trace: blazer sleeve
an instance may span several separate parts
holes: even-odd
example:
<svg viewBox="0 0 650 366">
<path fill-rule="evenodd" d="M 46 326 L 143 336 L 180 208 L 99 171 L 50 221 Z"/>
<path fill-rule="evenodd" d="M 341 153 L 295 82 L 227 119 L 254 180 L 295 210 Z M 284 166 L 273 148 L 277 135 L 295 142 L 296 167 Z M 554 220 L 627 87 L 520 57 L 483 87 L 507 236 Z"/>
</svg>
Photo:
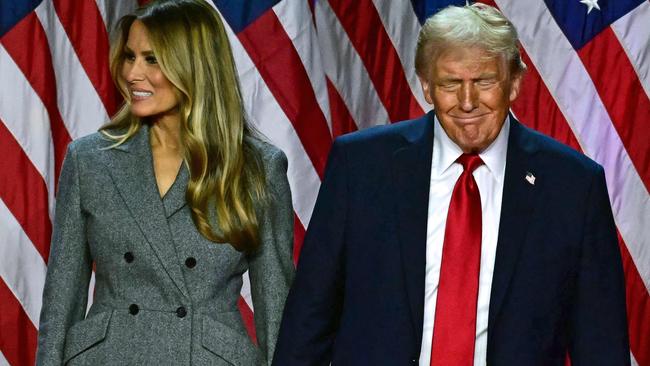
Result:
<svg viewBox="0 0 650 366">
<path fill-rule="evenodd" d="M 570 320 L 570 343 L 569 348 L 571 364 L 575 366 L 590 365 L 630 365 L 630 359 L 625 298 L 625 284 L 621 258 L 615 225 L 609 201 L 603 169 L 599 167 L 598 173 L 593 180 L 588 195 L 588 202 L 592 205 L 585 214 L 584 234 L 578 271 L 577 288 Z"/>
<path fill-rule="evenodd" d="M 40 316 L 38 342 L 36 360 L 36 365 L 61 365 L 63 362 L 66 334 L 70 326 L 84 318 L 87 305 L 89 280 L 91 275 L 91 258 L 85 235 L 85 218 L 81 208 L 79 173 L 76 146 L 74 142 L 69 145 L 63 165 L 59 181 L 53 233 L 43 296 L 43 303 Z"/>
<path fill-rule="evenodd" d="M 258 344 L 265 358 L 265 364 L 270 364 L 274 351 L 285 301 L 294 276 L 294 266 L 292 261 L 294 216 L 290 189 L 287 177 L 287 159 L 282 151 L 277 149 L 266 164 L 267 189 L 270 194 L 270 199 L 264 206 L 262 213 L 258 218 L 261 244 L 259 250 L 248 258 L 252 297 L 255 315 L 254 317 Z"/>
<path fill-rule="evenodd" d="M 322 183 L 300 256 L 295 280 L 288 297 L 284 312 L 273 365 L 279 366 L 306 365 L 329 365 L 332 358 L 332 348 L 339 325 L 343 300 L 344 266 L 344 240 L 347 200 L 347 176 L 345 158 L 340 139 L 334 142 L 329 158 L 324 179 Z"/>
</svg>

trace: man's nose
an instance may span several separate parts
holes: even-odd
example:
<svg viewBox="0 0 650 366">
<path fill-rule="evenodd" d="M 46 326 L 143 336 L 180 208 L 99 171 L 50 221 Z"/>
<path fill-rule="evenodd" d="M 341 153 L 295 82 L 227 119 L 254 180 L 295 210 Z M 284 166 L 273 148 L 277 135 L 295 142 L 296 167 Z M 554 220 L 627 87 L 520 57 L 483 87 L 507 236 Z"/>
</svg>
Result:
<svg viewBox="0 0 650 366">
<path fill-rule="evenodd" d="M 476 88 L 472 82 L 463 82 L 459 90 L 459 105 L 460 109 L 466 112 L 470 112 L 478 107 L 478 92 Z"/>
</svg>

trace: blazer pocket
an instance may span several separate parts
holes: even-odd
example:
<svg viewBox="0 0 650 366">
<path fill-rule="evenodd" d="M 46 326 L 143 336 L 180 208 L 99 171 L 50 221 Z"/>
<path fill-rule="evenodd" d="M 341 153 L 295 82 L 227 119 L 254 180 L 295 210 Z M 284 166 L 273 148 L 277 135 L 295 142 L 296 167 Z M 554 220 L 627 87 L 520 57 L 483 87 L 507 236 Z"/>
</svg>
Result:
<svg viewBox="0 0 650 366">
<path fill-rule="evenodd" d="M 64 364 L 76 356 L 91 348 L 105 339 L 109 322 L 112 315 L 112 311 L 98 313 L 73 325 L 67 332 L 64 351 Z"/>
<path fill-rule="evenodd" d="M 204 315 L 202 325 L 202 334 L 201 339 L 203 347 L 228 362 L 236 366 L 248 366 L 261 364 L 261 355 L 257 348 L 247 336 L 224 324 L 211 318 L 210 316 Z"/>
</svg>

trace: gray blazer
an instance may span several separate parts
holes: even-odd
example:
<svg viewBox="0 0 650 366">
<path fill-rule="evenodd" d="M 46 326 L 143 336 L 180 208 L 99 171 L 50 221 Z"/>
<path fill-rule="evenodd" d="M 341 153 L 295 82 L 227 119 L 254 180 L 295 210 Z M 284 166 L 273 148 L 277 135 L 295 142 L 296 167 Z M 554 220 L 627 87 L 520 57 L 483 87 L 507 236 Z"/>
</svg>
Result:
<svg viewBox="0 0 650 366">
<path fill-rule="evenodd" d="M 60 178 L 51 251 L 44 291 L 38 342 L 37 365 L 269 365 L 273 355 L 284 303 L 294 275 L 292 259 L 293 219 L 290 191 L 286 175 L 287 159 L 281 151 L 265 142 L 253 141 L 263 159 L 271 202 L 263 207 L 257 206 L 262 250 L 253 255 L 242 254 L 228 245 L 212 243 L 203 237 L 195 227 L 185 200 L 188 172 L 183 164 L 175 182 L 162 199 L 159 195 L 153 170 L 148 127 L 144 126 L 137 134 L 117 148 L 104 149 L 112 143 L 97 133 L 70 143 Z M 259 348 L 253 344 L 247 335 L 237 304 L 243 281 L 242 275 L 249 270 Z M 86 316 L 86 311 L 92 262 L 95 266 L 94 302 Z"/>
</svg>

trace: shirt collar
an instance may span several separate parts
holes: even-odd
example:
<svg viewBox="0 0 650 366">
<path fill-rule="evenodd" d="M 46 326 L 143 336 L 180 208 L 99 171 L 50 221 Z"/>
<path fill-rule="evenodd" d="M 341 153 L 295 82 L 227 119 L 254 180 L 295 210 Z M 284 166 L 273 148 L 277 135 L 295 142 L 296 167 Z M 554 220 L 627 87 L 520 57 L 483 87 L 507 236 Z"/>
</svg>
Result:
<svg viewBox="0 0 650 366">
<path fill-rule="evenodd" d="M 439 176 L 452 166 L 458 157 L 463 153 L 461 148 L 459 147 L 451 140 L 443 129 L 436 115 L 434 118 L 434 135 L 432 161 L 432 176 Z M 483 151 L 479 155 L 490 172 L 499 183 L 503 182 L 505 171 L 508 138 L 509 134 L 510 118 L 506 115 L 506 119 L 496 139 Z"/>
</svg>

